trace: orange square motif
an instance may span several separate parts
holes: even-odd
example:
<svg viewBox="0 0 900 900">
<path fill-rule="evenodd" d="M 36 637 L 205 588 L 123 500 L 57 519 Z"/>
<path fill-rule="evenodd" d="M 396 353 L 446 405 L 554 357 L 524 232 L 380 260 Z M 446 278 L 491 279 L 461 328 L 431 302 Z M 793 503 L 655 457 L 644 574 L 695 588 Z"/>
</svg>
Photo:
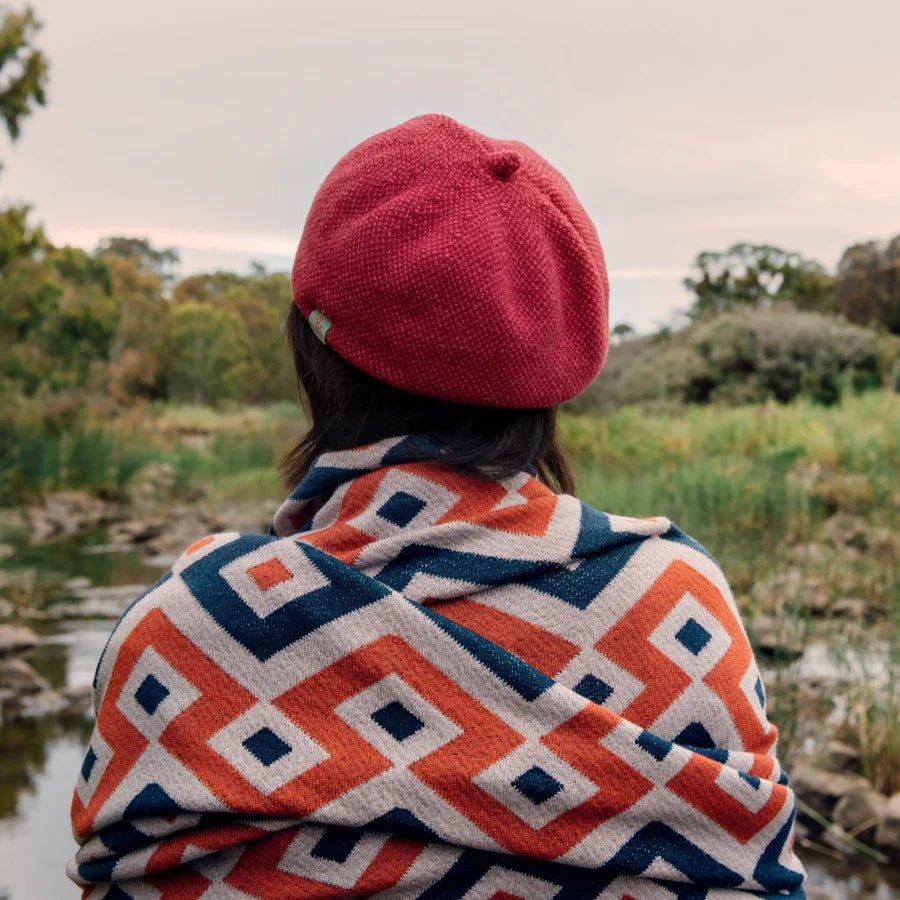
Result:
<svg viewBox="0 0 900 900">
<path fill-rule="evenodd" d="M 289 580 L 293 577 L 292 572 L 277 558 L 273 558 L 247 569 L 248 573 L 261 590 L 266 591 L 279 584 Z"/>
</svg>

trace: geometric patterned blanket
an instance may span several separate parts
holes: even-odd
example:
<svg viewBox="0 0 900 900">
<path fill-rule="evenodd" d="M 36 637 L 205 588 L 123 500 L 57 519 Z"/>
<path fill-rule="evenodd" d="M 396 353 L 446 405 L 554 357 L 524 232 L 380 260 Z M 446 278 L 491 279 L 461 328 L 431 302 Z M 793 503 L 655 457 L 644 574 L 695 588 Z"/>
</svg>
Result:
<svg viewBox="0 0 900 900">
<path fill-rule="evenodd" d="M 409 434 L 319 456 L 299 487 L 278 510 L 269 534 L 219 533 L 202 537 L 119 618 L 99 663 L 94 684 L 96 724 L 73 794 L 72 821 L 80 848 L 67 870 L 90 898 L 267 898 L 371 896 L 414 898 L 682 898 L 804 897 L 804 871 L 793 851 L 794 797 L 776 757 L 776 729 L 767 719 L 762 681 L 726 579 L 709 553 L 664 517 L 639 519 L 601 513 L 571 494 L 557 495 L 540 481 L 533 466 L 506 480 L 480 480 L 440 463 L 440 449 L 424 435 Z"/>
</svg>

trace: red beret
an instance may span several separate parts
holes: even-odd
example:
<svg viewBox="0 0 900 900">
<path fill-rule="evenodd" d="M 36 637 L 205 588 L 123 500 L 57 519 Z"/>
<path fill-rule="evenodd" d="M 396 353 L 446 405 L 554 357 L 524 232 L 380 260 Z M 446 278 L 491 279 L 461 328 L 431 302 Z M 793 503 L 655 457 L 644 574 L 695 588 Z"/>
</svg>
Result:
<svg viewBox="0 0 900 900">
<path fill-rule="evenodd" d="M 608 282 L 603 253 L 595 228 L 566 179 L 542 157 L 522 142 L 494 140 L 443 115 L 424 115 L 377 134 L 350 150 L 329 173 L 313 200 L 294 261 L 292 276 L 294 300 L 321 339 L 345 360 L 372 377 L 415 394 L 484 406 L 534 408 L 554 405 L 580 393 L 598 375 L 608 348 Z"/>
</svg>

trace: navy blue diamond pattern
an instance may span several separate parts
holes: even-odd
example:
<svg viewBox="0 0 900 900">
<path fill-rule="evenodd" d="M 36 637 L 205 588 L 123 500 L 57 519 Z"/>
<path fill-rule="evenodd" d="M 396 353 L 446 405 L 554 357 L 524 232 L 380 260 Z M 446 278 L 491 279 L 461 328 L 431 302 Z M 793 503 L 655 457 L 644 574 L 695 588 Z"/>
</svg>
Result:
<svg viewBox="0 0 900 900">
<path fill-rule="evenodd" d="M 539 766 L 533 766 L 513 780 L 512 784 L 535 805 L 545 802 L 557 794 L 564 787 L 561 783 Z"/>
<path fill-rule="evenodd" d="M 386 501 L 379 508 L 375 513 L 380 517 L 400 527 L 406 526 L 426 505 L 425 501 L 405 491 L 397 491 Z"/>
<path fill-rule="evenodd" d="M 263 727 L 243 741 L 243 745 L 267 768 L 290 752 L 291 747 L 268 727 Z"/>
<path fill-rule="evenodd" d="M 647 730 L 643 730 L 636 740 L 636 744 L 651 756 L 658 761 L 662 761 L 667 755 L 672 746 L 671 742 Z"/>
<path fill-rule="evenodd" d="M 699 654 L 711 639 L 711 634 L 698 622 L 694 618 L 689 618 L 675 635 L 676 639 L 694 655 Z"/>
<path fill-rule="evenodd" d="M 89 747 L 81 768 L 81 773 L 84 780 L 89 781 L 92 772 L 97 760 L 97 756 L 92 747 Z"/>
<path fill-rule="evenodd" d="M 417 716 L 411 712 L 401 703 L 395 700 L 382 707 L 371 714 L 373 720 L 398 741 L 403 741 L 424 727 L 424 722 Z"/>
<path fill-rule="evenodd" d="M 757 697 L 759 701 L 761 707 L 765 707 L 765 694 L 763 685 L 761 679 L 757 678 L 754 689 Z"/>
<path fill-rule="evenodd" d="M 134 796 L 125 809 L 124 816 L 125 820 L 149 817 L 171 817 L 183 813 L 184 809 L 157 783 L 148 783 L 138 794 Z"/>
<path fill-rule="evenodd" d="M 700 722 L 692 722 L 687 726 L 675 737 L 674 742 L 685 746 L 714 749 L 716 746 L 715 742 L 705 727 Z"/>
<path fill-rule="evenodd" d="M 362 829 L 340 826 L 328 826 L 310 852 L 311 857 L 323 859 L 339 863 L 344 863 L 364 834 Z"/>
<path fill-rule="evenodd" d="M 148 715 L 153 715 L 159 706 L 170 693 L 169 689 L 164 685 L 151 673 L 146 676 L 135 693 L 135 698 Z"/>
<path fill-rule="evenodd" d="M 602 704 L 610 697 L 613 692 L 613 688 L 606 682 L 589 673 L 584 676 L 573 688 L 576 692 L 598 704 Z"/>
</svg>

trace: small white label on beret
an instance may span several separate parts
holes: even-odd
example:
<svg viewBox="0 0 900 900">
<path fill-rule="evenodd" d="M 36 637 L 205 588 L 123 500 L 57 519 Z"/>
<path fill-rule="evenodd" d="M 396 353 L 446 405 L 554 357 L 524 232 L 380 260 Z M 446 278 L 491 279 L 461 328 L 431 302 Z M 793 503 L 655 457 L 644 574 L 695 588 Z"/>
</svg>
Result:
<svg viewBox="0 0 900 900">
<path fill-rule="evenodd" d="M 332 324 L 331 321 L 321 310 L 313 309 L 310 314 L 308 320 L 315 334 L 324 345 L 326 342 L 326 335 Z"/>
</svg>

